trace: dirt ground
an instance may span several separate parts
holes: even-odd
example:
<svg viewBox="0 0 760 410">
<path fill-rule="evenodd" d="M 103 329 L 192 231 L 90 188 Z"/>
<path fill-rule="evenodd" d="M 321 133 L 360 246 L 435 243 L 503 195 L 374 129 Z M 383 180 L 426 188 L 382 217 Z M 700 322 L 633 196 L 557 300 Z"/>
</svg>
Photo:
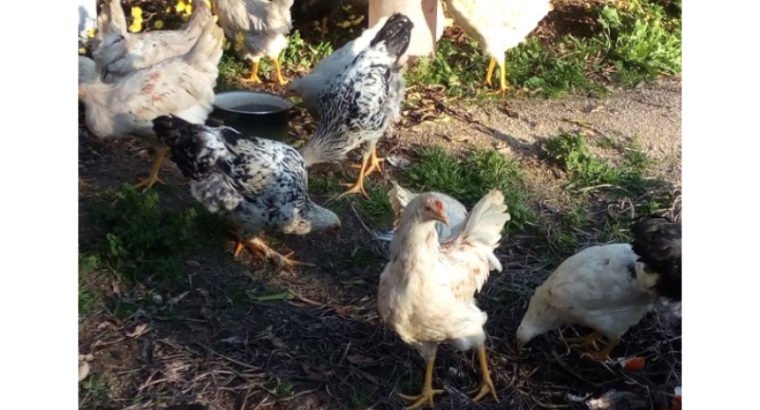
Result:
<svg viewBox="0 0 760 410">
<path fill-rule="evenodd" d="M 86 285 L 104 295 L 97 313 L 79 319 L 79 354 L 87 356 L 90 372 L 88 389 L 79 388 L 82 408 L 127 409 L 397 409 L 405 405 L 395 394 L 417 392 L 423 375 L 422 359 L 379 322 L 375 300 L 378 277 L 385 263 L 385 244 L 372 238 L 352 211 L 342 215 L 343 227 L 338 238 L 318 233 L 303 237 L 273 237 L 275 245 L 294 249 L 301 258 L 319 264 L 295 273 L 280 272 L 245 255 L 233 259 L 231 241 L 224 240 L 201 253 L 183 256 L 185 280 L 175 288 L 153 287 L 150 281 L 129 287 L 107 272 L 95 272 Z M 506 269 L 491 276 L 479 298 L 479 305 L 489 314 L 487 347 L 500 402 L 488 398 L 475 405 L 465 393 L 478 385 L 479 375 L 475 356 L 441 346 L 436 364 L 434 384 L 446 392 L 435 400 L 439 409 L 480 408 L 590 408 L 585 402 L 613 389 L 630 393 L 629 408 L 663 409 L 669 406 L 674 386 L 680 386 L 680 310 L 664 305 L 625 335 L 615 357 L 645 356 L 649 362 L 641 372 L 626 372 L 616 365 L 587 362 L 560 341 L 556 331 L 536 339 L 526 351 L 517 352 L 513 345 L 515 331 L 533 288 L 550 273 L 552 265 L 530 248 L 528 238 L 518 235 L 504 239 L 497 252 Z M 494 148 L 520 163 L 532 191 L 542 199 L 540 206 L 561 202 L 564 195 L 556 171 L 539 156 L 538 145 L 542 139 L 575 129 L 593 137 L 625 142 L 633 137 L 656 163 L 653 172 L 671 183 L 680 192 L 681 152 L 681 103 L 680 80 L 670 79 L 628 90 L 614 90 L 605 99 L 570 97 L 553 100 L 534 98 L 507 98 L 502 102 L 468 106 L 443 101 L 425 123 L 402 123 L 381 146 L 381 152 L 413 159 L 413 151 L 420 146 L 442 145 L 456 153 L 478 146 Z M 144 174 L 150 165 L 147 151 L 138 141 L 95 141 L 84 129 L 80 130 L 80 252 L 86 252 L 105 239 L 89 211 L 98 194 Z M 175 165 L 164 166 L 165 185 L 157 189 L 178 210 L 193 202 Z M 295 126 L 296 140 L 305 138 L 311 125 Z M 126 305 L 132 308 L 125 315 L 117 312 Z M 398 171 L 389 166 L 389 179 Z"/>
</svg>

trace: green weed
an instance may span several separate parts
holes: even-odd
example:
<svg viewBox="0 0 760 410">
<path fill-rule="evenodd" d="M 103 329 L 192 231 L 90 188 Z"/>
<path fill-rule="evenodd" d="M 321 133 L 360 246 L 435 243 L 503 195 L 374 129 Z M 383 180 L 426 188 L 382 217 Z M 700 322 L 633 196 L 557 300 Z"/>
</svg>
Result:
<svg viewBox="0 0 760 410">
<path fill-rule="evenodd" d="M 445 193 L 459 200 L 469 209 L 491 189 L 500 189 L 504 194 L 511 218 L 507 226 L 509 231 L 521 231 L 536 220 L 536 216 L 527 203 L 528 195 L 525 188 L 522 174 L 517 164 L 508 160 L 498 152 L 486 150 L 475 150 L 463 159 L 454 158 L 440 148 L 427 148 L 419 152 L 420 157 L 408 170 L 404 178 L 410 188 L 420 191 L 436 191 Z"/>
<path fill-rule="evenodd" d="M 162 281 L 174 282 L 181 277 L 182 258 L 179 256 L 184 252 L 195 250 L 221 236 L 225 228 L 225 224 L 198 205 L 179 211 L 172 211 L 162 207 L 158 192 L 152 191 L 142 194 L 127 185 L 117 190 L 104 194 L 102 202 L 94 208 L 94 214 L 99 223 L 106 227 L 107 232 L 100 244 L 98 251 L 100 259 L 113 271 L 118 273 L 129 281 L 135 281 L 149 277 L 154 277 Z"/>
</svg>

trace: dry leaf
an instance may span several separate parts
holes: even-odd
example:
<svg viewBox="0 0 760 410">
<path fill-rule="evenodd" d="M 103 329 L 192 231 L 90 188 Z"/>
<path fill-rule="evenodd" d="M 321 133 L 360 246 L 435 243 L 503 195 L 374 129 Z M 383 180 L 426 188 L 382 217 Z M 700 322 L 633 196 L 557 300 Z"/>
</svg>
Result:
<svg viewBox="0 0 760 410">
<path fill-rule="evenodd" d="M 146 324 L 140 324 L 135 327 L 134 331 L 126 335 L 129 337 L 134 338 L 138 338 L 146 333 L 149 329 L 148 325 Z"/>
<path fill-rule="evenodd" d="M 80 359 L 79 364 L 79 372 L 78 381 L 80 382 L 82 381 L 89 375 L 90 367 L 87 361 L 84 361 Z"/>
</svg>

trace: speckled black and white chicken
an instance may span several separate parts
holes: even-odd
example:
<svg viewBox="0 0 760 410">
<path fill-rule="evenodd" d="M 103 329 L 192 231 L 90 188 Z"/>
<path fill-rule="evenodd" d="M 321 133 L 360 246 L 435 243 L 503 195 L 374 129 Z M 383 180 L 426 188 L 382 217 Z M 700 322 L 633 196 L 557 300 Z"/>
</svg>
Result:
<svg viewBox="0 0 760 410">
<path fill-rule="evenodd" d="M 507 90 L 505 52 L 521 43 L 526 37 L 553 8 L 550 0 L 444 0 L 444 1 L 456 24 L 462 27 L 465 32 L 476 39 L 490 57 L 489 65 L 485 81 L 487 85 L 491 86 L 491 79 L 496 63 L 500 69 L 500 92 L 504 93 Z"/>
<path fill-rule="evenodd" d="M 192 17 L 184 28 L 179 30 L 157 30 L 139 33 L 130 33 L 120 0 L 110 0 L 104 6 L 98 17 L 98 29 L 93 48 L 92 55 L 104 82 L 112 82 L 117 81 L 133 71 L 149 67 L 168 59 L 186 54 L 197 41 L 207 23 L 214 19 L 205 0 L 194 0 Z"/>
<path fill-rule="evenodd" d="M 371 41 L 320 94 L 321 116 L 314 134 L 300 150 L 308 167 L 318 163 L 343 161 L 351 150 L 362 147 L 362 161 L 357 182 L 341 196 L 357 192 L 367 197 L 363 184 L 364 178 L 376 170 L 381 171 L 381 161 L 376 152 L 376 145 L 391 123 L 399 118 L 404 86 L 402 66 L 398 61 L 408 47 L 413 24 L 409 18 L 399 13 L 390 16 Z"/>
<path fill-rule="evenodd" d="M 625 332 L 640 321 L 652 308 L 655 302 L 661 297 L 675 301 L 681 301 L 681 225 L 664 218 L 643 218 L 632 226 L 633 240 L 632 244 L 621 243 L 589 247 L 566 259 L 535 292 L 517 331 L 517 345 L 522 346 L 538 335 L 565 325 L 577 324 L 591 327 L 595 331 L 586 337 L 569 340 L 581 347 L 590 346 L 603 335 L 610 341 L 598 352 L 583 355 L 598 360 L 606 360 Z"/>
<path fill-rule="evenodd" d="M 461 350 L 478 349 L 483 382 L 475 392 L 474 401 L 479 400 L 489 393 L 498 401 L 487 363 L 484 326 L 488 315 L 476 306 L 475 293 L 481 290 L 491 270 L 502 271 L 502 264 L 493 252 L 500 240 L 503 226 L 510 218 L 502 192 L 495 189 L 484 196 L 473 208 L 465 220 L 463 229 L 447 241 L 439 242 L 435 223 L 449 224 L 444 202 L 435 194 L 420 194 L 410 201 L 403 210 L 400 222 L 390 248 L 390 261 L 381 274 L 378 295 L 378 309 L 383 321 L 397 333 L 404 342 L 414 347 L 427 362 L 422 394 L 415 396 L 401 396 L 413 402 L 410 409 L 427 405 L 433 406 L 433 396 L 441 391 L 432 389 L 432 373 L 438 343 L 449 342 Z"/>
<path fill-rule="evenodd" d="M 336 214 L 318 205 L 311 200 L 308 193 L 308 175 L 302 158 L 297 150 L 281 142 L 255 137 L 245 137 L 230 127 L 216 128 L 188 122 L 177 117 L 161 116 L 153 120 L 155 132 L 160 140 L 170 147 L 172 160 L 176 163 L 185 177 L 190 179 L 191 194 L 211 212 L 227 216 L 237 224 L 239 229 L 235 256 L 245 246 L 255 254 L 260 253 L 280 266 L 288 268 L 304 264 L 279 253 L 268 246 L 259 236 L 266 230 L 301 235 L 324 229 L 340 227 L 340 220 Z"/>
<path fill-rule="evenodd" d="M 320 118 L 322 109 L 321 94 L 330 87 L 333 81 L 345 71 L 346 67 L 350 65 L 359 53 L 367 48 L 387 19 L 383 17 L 373 26 L 364 30 L 360 36 L 350 41 L 323 59 L 305 76 L 292 80 L 288 86 L 288 91 L 301 97 L 304 105 L 314 118 Z M 390 90 L 399 92 L 403 92 L 403 83 L 394 85 Z M 393 100 L 404 96 L 392 97 Z"/>
<path fill-rule="evenodd" d="M 280 53 L 287 47 L 288 41 L 287 36 L 292 27 L 290 8 L 293 4 L 293 0 L 214 0 L 215 12 L 219 18 L 219 23 L 232 43 L 232 47 L 241 57 L 253 61 L 252 72 L 248 81 L 255 83 L 262 82 L 258 76 L 259 65 L 261 57 L 267 57 L 273 61 L 276 71 L 277 80 L 281 86 L 287 82 L 282 75 L 279 60 Z"/>
<path fill-rule="evenodd" d="M 158 116 L 172 114 L 193 122 L 203 123 L 213 108 L 214 88 L 218 74 L 218 66 L 222 53 L 223 31 L 212 21 L 207 21 L 195 45 L 184 55 L 168 59 L 147 68 L 131 72 L 117 81 L 107 84 L 98 77 L 79 84 L 79 98 L 85 106 L 85 123 L 92 134 L 99 138 L 119 138 L 129 136 L 143 137 L 156 151 L 150 175 L 136 186 L 148 189 L 160 180 L 158 175 L 167 151 L 156 139 L 152 127 L 152 119 Z"/>
</svg>

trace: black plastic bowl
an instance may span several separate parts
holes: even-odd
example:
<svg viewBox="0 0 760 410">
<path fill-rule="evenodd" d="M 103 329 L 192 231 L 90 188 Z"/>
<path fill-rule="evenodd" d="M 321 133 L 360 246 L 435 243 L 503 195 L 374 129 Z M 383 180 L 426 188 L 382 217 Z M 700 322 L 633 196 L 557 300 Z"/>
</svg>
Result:
<svg viewBox="0 0 760 410">
<path fill-rule="evenodd" d="M 290 112 L 292 104 L 277 95 L 262 92 L 242 91 L 229 91 L 216 94 L 214 104 L 214 109 L 211 114 L 212 119 L 216 119 L 248 136 L 253 136 L 283 141 L 287 137 Z"/>
</svg>

